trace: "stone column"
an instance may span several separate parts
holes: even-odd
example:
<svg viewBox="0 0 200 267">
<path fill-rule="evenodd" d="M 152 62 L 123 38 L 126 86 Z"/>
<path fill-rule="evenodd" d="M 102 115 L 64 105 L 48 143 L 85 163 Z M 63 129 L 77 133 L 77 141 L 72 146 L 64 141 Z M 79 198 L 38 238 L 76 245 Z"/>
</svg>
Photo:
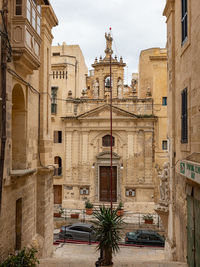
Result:
<svg viewBox="0 0 200 267">
<path fill-rule="evenodd" d="M 144 132 L 143 130 L 139 130 L 138 135 L 138 160 L 137 164 L 138 168 L 138 181 L 139 183 L 143 183 L 145 179 L 145 137 Z"/>
<path fill-rule="evenodd" d="M 38 248 L 42 250 L 42 256 L 44 257 L 48 257 L 52 255 L 53 251 L 53 169 L 40 168 L 38 169 L 37 178 L 37 188 L 36 195 L 37 193 L 36 212 L 36 232 L 41 236 L 37 236 L 36 239 L 37 244 Z"/>
<path fill-rule="evenodd" d="M 66 155 L 65 156 L 66 160 L 65 164 L 66 168 L 65 173 L 66 171 L 65 179 L 66 181 L 64 182 L 73 182 L 72 169 L 72 161 L 71 163 L 72 159 L 72 132 L 67 132 L 66 135 L 66 146 L 65 151 Z"/>
</svg>

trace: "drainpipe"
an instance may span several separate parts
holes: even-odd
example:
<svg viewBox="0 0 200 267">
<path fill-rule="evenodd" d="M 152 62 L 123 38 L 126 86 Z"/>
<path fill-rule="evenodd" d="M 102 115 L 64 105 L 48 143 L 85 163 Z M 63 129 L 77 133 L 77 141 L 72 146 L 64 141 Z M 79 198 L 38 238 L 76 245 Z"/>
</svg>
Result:
<svg viewBox="0 0 200 267">
<path fill-rule="evenodd" d="M 1 125 L 1 144 L 0 165 L 0 212 L 1 214 L 2 199 L 2 195 L 3 177 L 4 171 L 5 151 L 5 146 L 7 137 L 6 136 L 6 78 L 7 58 L 7 34 L 5 30 L 7 26 L 7 11 L 8 13 L 7 6 L 7 0 L 4 0 L 3 3 L 2 18 L 4 31 L 1 38 L 1 89 L 1 116 L 1 120 L 2 118 Z"/>
</svg>

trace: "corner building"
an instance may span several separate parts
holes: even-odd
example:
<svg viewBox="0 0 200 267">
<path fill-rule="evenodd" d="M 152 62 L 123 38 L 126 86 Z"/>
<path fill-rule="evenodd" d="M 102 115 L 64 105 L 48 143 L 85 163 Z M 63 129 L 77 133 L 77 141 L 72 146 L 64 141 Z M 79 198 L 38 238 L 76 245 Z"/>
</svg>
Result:
<svg viewBox="0 0 200 267">
<path fill-rule="evenodd" d="M 1 131 L 6 126 L 6 140 L 5 153 L 0 156 L 4 158 L 3 178 L 2 182 L 0 224 L 0 263 L 10 254 L 27 246 L 34 246 L 39 252 L 38 257 L 49 257 L 53 252 L 53 168 L 49 166 L 52 165 L 52 146 L 50 112 L 50 81 L 49 74 L 51 66 L 51 45 L 53 37 L 51 33 L 52 28 L 58 24 L 57 18 L 48 0 L 40 1 L 33 0 L 5 1 L 0 1 L 0 9 L 8 10 L 4 15 L 4 19 L 7 13 L 7 30 L 8 34 L 5 38 L 1 37 L 1 53 L 7 51 L 6 66 L 7 64 L 6 76 L 1 75 L 1 97 L 6 91 L 6 125 L 1 120 Z M 6 43 L 10 50 L 6 50 L 5 43 Z M 3 106 L 1 101 L 0 106 L 2 112 Z M 5 28 L 1 25 L 1 29 L 5 32 Z"/>
<path fill-rule="evenodd" d="M 196 266 L 200 266 L 200 167 L 200 108 L 199 104 L 200 94 L 200 78 L 199 74 L 200 68 L 200 42 L 198 37 L 200 34 L 200 1 L 184 0 L 180 1 L 168 0 L 165 7 L 164 14 L 167 20 L 167 37 L 168 59 L 168 134 L 170 142 L 169 159 L 170 157 L 170 176 L 169 183 L 170 193 L 169 208 L 165 215 L 166 219 L 166 228 L 168 232 L 167 244 L 167 248 L 168 257 L 175 260 L 187 262 L 190 267 Z"/>
</svg>

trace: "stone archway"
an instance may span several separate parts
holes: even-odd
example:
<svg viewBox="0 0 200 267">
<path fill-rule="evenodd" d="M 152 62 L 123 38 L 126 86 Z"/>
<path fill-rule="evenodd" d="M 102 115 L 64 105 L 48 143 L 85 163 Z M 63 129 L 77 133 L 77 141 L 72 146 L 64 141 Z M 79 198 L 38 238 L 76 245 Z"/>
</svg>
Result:
<svg viewBox="0 0 200 267">
<path fill-rule="evenodd" d="M 12 94 L 12 169 L 25 169 L 26 167 L 26 119 L 25 100 L 23 90 L 20 84 L 16 84 L 13 89 Z"/>
</svg>

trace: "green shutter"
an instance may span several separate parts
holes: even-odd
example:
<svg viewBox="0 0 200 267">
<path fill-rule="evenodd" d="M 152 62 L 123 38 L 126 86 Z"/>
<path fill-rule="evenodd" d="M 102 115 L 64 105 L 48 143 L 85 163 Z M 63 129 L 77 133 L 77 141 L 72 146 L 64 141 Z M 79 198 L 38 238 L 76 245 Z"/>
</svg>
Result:
<svg viewBox="0 0 200 267">
<path fill-rule="evenodd" d="M 194 200 L 195 217 L 195 255 L 196 265 L 197 267 L 200 266 L 200 201 L 195 199 Z"/>
<path fill-rule="evenodd" d="M 193 197 L 189 196 L 187 196 L 187 252 L 188 266 L 190 267 L 194 267 L 194 217 L 193 219 L 194 212 L 193 201 Z"/>
</svg>

